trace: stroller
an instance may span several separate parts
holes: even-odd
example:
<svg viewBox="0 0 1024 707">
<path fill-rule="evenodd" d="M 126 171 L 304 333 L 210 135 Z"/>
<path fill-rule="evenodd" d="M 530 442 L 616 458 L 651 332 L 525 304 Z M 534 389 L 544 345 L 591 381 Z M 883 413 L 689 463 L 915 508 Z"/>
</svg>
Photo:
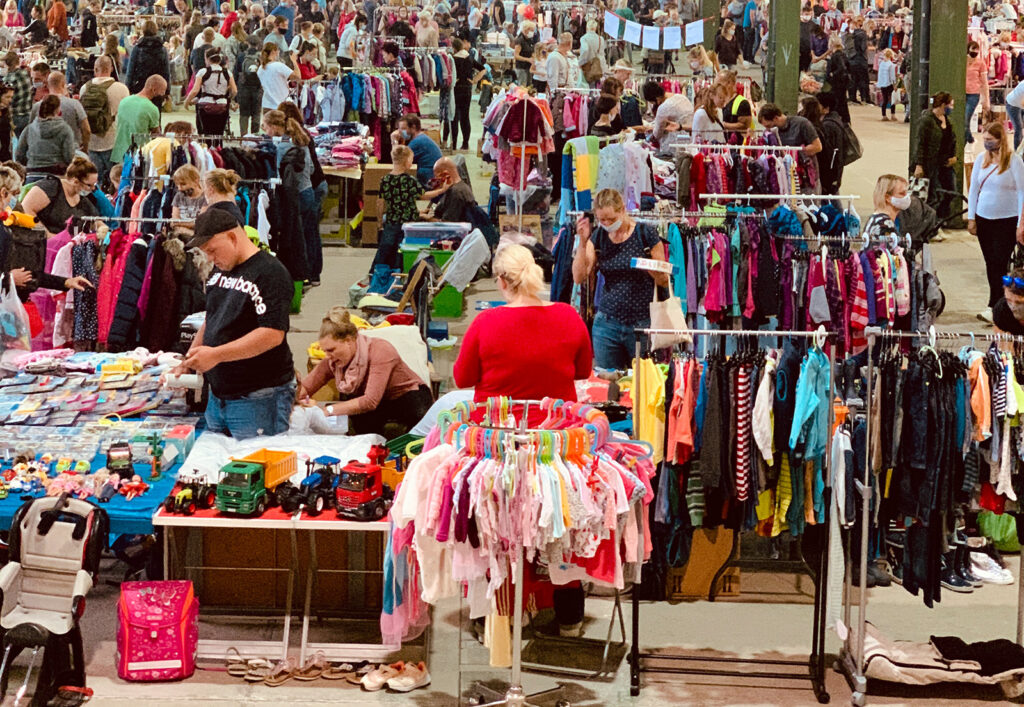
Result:
<svg viewBox="0 0 1024 707">
<path fill-rule="evenodd" d="M 99 567 L 100 556 L 108 541 L 109 522 L 105 511 L 85 501 L 74 499 L 63 494 L 58 497 L 45 497 L 26 502 L 15 513 L 10 532 L 10 561 L 0 569 L 0 590 L 3 599 L 0 611 L 3 657 L 0 667 L 0 702 L 6 694 L 12 663 L 23 649 L 32 650 L 32 657 L 14 701 L 17 706 L 28 690 L 37 655 L 43 650 L 41 667 L 32 698 L 31 705 L 76 704 L 75 697 L 85 693 L 85 669 L 83 643 L 79 621 L 84 612 L 85 600 Z"/>
<path fill-rule="evenodd" d="M 966 198 L 958 192 L 940 189 L 936 191 L 940 197 L 948 199 L 950 204 L 950 215 L 940 220 L 935 209 L 928 205 L 925 199 L 920 198 L 917 194 L 911 193 L 911 205 L 900 213 L 897 226 L 901 234 L 906 233 L 910 235 L 915 248 L 923 244 L 928 243 L 938 234 L 939 230 L 961 218 L 967 213 L 966 204 Z"/>
</svg>

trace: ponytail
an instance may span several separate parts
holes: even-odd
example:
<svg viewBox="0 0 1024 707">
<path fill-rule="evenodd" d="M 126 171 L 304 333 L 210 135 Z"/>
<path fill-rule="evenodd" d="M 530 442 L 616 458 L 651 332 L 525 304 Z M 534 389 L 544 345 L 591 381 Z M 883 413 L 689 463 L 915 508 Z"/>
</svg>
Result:
<svg viewBox="0 0 1024 707">
<path fill-rule="evenodd" d="M 264 44 L 260 54 L 260 64 L 262 68 L 265 68 L 271 61 L 270 57 L 275 50 L 279 50 L 279 48 L 276 44 L 268 42 Z"/>
<path fill-rule="evenodd" d="M 304 147 L 308 145 L 310 140 L 302 125 L 297 121 L 292 118 L 288 118 L 286 123 L 285 130 L 291 141 L 297 145 Z"/>
</svg>

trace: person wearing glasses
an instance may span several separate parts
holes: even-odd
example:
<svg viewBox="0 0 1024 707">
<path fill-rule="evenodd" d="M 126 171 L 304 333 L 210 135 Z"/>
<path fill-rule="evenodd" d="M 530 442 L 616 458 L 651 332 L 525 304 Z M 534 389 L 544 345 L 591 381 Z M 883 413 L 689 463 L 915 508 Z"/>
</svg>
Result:
<svg viewBox="0 0 1024 707">
<path fill-rule="evenodd" d="M 992 307 L 992 319 L 996 332 L 1014 335 L 1024 335 L 1024 267 L 1014 267 L 1009 274 L 1002 277 L 1003 297 Z"/>
<path fill-rule="evenodd" d="M 72 159 L 62 178 L 48 176 L 33 185 L 22 201 L 21 211 L 36 218 L 44 227 L 48 234 L 56 234 L 65 229 L 69 218 L 74 216 L 81 217 L 98 216 L 98 210 L 91 196 L 97 188 L 98 178 L 98 171 L 94 164 L 84 157 L 77 156 Z"/>
</svg>

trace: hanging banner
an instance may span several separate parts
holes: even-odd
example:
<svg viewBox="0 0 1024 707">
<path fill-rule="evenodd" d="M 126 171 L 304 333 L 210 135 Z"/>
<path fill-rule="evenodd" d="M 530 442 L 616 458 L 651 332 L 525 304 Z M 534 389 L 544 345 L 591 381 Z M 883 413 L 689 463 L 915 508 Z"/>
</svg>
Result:
<svg viewBox="0 0 1024 707">
<path fill-rule="evenodd" d="M 620 20 L 618 16 L 611 12 L 606 11 L 604 18 L 604 32 L 609 36 L 613 38 L 619 38 Z"/>
<path fill-rule="evenodd" d="M 663 33 L 663 49 L 668 50 L 677 50 L 681 48 L 682 44 L 682 28 L 679 26 L 669 26 L 664 28 Z"/>
<path fill-rule="evenodd" d="M 640 46 L 641 41 L 641 33 L 642 27 L 639 23 L 628 21 L 625 24 L 624 40 L 634 45 Z"/>
<path fill-rule="evenodd" d="M 685 26 L 685 42 L 686 46 L 691 46 L 697 44 L 703 43 L 704 39 L 704 20 L 697 20 L 697 21 L 690 23 Z"/>
<path fill-rule="evenodd" d="M 642 45 L 644 49 L 656 50 L 660 49 L 661 28 L 656 26 L 644 26 L 642 34 Z"/>
</svg>

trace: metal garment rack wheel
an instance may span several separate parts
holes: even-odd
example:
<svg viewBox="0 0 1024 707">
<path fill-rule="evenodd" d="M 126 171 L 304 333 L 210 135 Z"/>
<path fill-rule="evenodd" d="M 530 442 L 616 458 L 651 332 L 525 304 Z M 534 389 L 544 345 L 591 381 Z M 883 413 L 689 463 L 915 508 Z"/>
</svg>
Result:
<svg viewBox="0 0 1024 707">
<path fill-rule="evenodd" d="M 825 528 L 826 540 L 821 553 L 819 566 L 813 576 L 815 589 L 811 649 L 807 660 L 748 659 L 664 654 L 641 652 L 639 645 L 639 594 L 634 587 L 632 594 L 632 625 L 633 639 L 630 657 L 630 694 L 634 697 L 639 696 L 641 689 L 640 674 L 645 672 L 720 677 L 737 677 L 758 679 L 810 680 L 816 698 L 820 704 L 827 704 L 831 698 L 825 687 L 825 589 L 827 585 L 829 519 L 831 500 L 830 480 L 826 470 L 830 468 L 830 445 L 826 445 L 824 477 Z M 812 339 L 820 346 L 825 339 L 833 336 L 820 327 L 817 331 L 744 330 L 682 330 L 638 328 L 635 355 L 638 360 L 643 353 L 641 336 L 656 334 L 689 334 L 693 336 L 736 336 L 753 337 L 770 336 Z M 808 673 L 683 667 L 649 667 L 642 664 L 646 660 L 669 662 L 724 663 L 745 666 L 784 666 L 806 669 Z M 834 387 L 833 356 L 829 353 L 830 386 L 830 399 Z M 638 368 L 634 373 L 634 387 L 639 391 L 641 375 Z M 733 556 L 738 545 L 739 531 L 734 536 Z M 634 438 L 638 430 L 638 421 L 634 416 Z M 833 414 L 833 407 L 829 406 L 830 422 Z M 728 560 L 716 577 L 729 565 Z"/>
<path fill-rule="evenodd" d="M 850 633 L 842 646 L 834 668 L 843 675 L 852 691 L 851 704 L 859 707 L 867 703 L 867 680 L 864 661 L 864 642 L 867 620 L 867 579 L 868 527 L 870 523 L 870 502 L 872 494 L 870 454 L 866 454 L 863 477 L 855 482 L 862 499 L 861 525 L 862 529 L 860 541 L 858 615 L 855 632 L 850 625 L 852 582 L 851 572 L 847 572 L 844 596 L 844 619 Z M 869 327 L 864 331 L 868 341 L 867 354 L 867 383 L 865 391 L 865 415 L 869 420 L 865 430 L 865 449 L 870 449 L 872 439 L 870 417 L 873 402 L 874 348 L 879 340 L 925 339 L 933 348 L 937 340 L 978 341 L 1024 344 L 1024 336 L 996 333 L 976 334 L 972 332 L 937 332 L 932 325 L 927 332 L 908 332 L 885 330 L 878 327 Z M 1016 639 L 1018 645 L 1024 646 L 1024 572 L 1018 571 L 1018 593 Z M 852 654 L 850 641 L 854 642 Z"/>
</svg>

